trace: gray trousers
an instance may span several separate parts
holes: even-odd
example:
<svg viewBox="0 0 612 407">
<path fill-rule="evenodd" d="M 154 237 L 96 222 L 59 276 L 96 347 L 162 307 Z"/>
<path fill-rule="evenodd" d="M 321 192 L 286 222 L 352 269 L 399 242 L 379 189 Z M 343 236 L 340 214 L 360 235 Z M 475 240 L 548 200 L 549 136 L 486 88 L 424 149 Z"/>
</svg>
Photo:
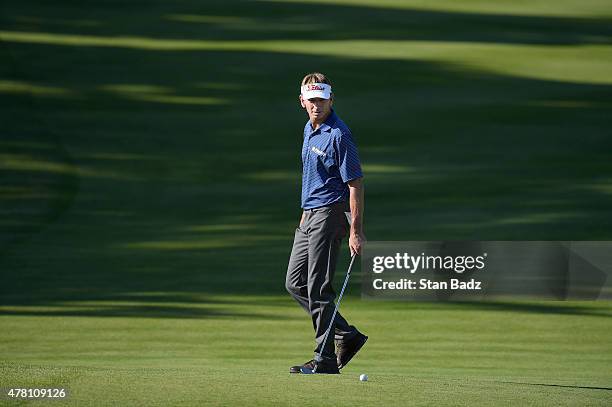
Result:
<svg viewBox="0 0 612 407">
<path fill-rule="evenodd" d="M 349 226 L 345 212 L 350 210 L 347 201 L 329 206 L 305 211 L 305 218 L 301 226 L 296 229 L 293 245 L 286 276 L 286 289 L 293 297 L 311 316 L 316 339 L 315 359 L 336 359 L 334 342 L 330 336 L 323 350 L 323 340 L 334 310 L 336 294 L 332 285 L 339 251 L 343 238 L 348 234 Z M 341 341 L 347 340 L 357 334 L 356 328 L 349 325 L 341 314 L 337 312 L 334 329 L 335 339 Z"/>
</svg>

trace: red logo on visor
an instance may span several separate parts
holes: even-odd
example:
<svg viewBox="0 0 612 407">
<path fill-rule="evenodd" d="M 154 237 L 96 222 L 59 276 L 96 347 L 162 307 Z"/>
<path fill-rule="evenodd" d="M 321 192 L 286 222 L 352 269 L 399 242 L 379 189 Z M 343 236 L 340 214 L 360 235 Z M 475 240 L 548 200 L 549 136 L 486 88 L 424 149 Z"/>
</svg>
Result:
<svg viewBox="0 0 612 407">
<path fill-rule="evenodd" d="M 310 84 L 308 90 L 311 91 L 319 90 L 320 91 L 324 91 L 324 88 L 318 85 L 312 84 L 311 86 Z"/>
</svg>

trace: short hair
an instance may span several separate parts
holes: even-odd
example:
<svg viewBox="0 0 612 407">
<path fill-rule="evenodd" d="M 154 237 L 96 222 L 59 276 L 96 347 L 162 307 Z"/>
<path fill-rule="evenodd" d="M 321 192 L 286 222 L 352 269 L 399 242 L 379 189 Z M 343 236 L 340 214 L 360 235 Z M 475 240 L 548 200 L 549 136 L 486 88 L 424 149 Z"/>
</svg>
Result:
<svg viewBox="0 0 612 407">
<path fill-rule="evenodd" d="M 323 83 L 332 86 L 331 82 L 328 77 L 322 73 L 318 72 L 314 72 L 308 74 L 304 76 L 301 86 L 303 86 L 307 84 L 318 83 Z"/>
</svg>

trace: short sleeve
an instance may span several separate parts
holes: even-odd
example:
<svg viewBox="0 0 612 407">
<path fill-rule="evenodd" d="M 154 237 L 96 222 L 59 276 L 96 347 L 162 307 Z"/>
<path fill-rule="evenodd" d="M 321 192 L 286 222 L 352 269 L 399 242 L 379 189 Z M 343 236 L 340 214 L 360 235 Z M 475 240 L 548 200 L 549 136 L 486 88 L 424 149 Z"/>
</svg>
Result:
<svg viewBox="0 0 612 407">
<path fill-rule="evenodd" d="M 339 131 L 335 140 L 335 147 L 337 155 L 339 172 L 343 182 L 345 183 L 363 176 L 359 156 L 358 151 L 351 134 L 349 131 Z"/>
</svg>

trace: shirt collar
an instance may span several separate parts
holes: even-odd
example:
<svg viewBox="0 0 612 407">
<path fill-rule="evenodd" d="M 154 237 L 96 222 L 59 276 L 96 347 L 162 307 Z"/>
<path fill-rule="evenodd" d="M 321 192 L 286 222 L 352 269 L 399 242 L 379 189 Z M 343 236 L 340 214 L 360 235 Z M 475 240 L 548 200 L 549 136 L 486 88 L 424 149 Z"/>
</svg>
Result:
<svg viewBox="0 0 612 407">
<path fill-rule="evenodd" d="M 325 121 L 321 124 L 317 130 L 324 131 L 329 131 L 333 125 L 334 125 L 337 120 L 337 116 L 334 111 L 335 110 L 331 109 L 330 113 Z M 309 120 L 309 126 L 310 134 L 313 134 L 316 130 L 313 130 L 313 129 L 311 124 Z"/>
</svg>

